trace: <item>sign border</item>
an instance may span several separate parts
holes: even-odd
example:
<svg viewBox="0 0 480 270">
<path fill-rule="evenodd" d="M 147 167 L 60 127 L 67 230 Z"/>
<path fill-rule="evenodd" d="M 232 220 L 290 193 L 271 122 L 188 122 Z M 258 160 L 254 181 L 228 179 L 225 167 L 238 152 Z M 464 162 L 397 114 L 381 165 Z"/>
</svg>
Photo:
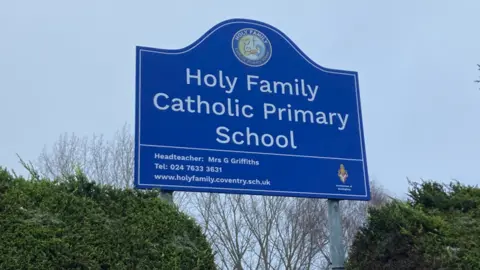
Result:
<svg viewBox="0 0 480 270">
<path fill-rule="evenodd" d="M 142 46 L 136 46 L 136 53 L 135 110 L 135 142 L 134 165 L 134 186 L 138 189 L 152 189 L 159 188 L 164 190 L 198 192 L 207 192 L 217 190 L 216 193 L 227 193 L 257 195 L 272 196 L 305 197 L 315 198 L 356 200 L 367 201 L 371 199 L 371 193 L 365 147 L 364 130 L 359 90 L 358 73 L 354 71 L 341 70 L 326 68 L 316 63 L 305 54 L 288 36 L 278 29 L 271 25 L 259 21 L 248 19 L 230 19 L 221 22 L 212 27 L 199 38 L 189 45 L 183 48 L 177 49 L 161 49 Z M 141 60 L 143 52 L 166 54 L 181 54 L 189 52 L 206 40 L 207 38 L 220 29 L 230 24 L 245 24 L 263 27 L 268 29 L 274 32 L 283 38 L 304 60 L 317 69 L 326 73 L 354 76 L 360 143 L 362 159 L 365 194 L 322 193 L 289 191 L 230 188 L 175 185 L 149 184 L 141 184 L 140 177 L 140 148 L 147 146 L 140 143 L 141 102 Z M 151 146 L 149 147 L 172 148 L 184 148 L 175 146 Z M 232 150 L 219 150 L 226 152 L 240 152 Z M 195 151 L 208 149 L 203 149 L 187 148 Z M 325 159 L 334 159 L 332 156 Z"/>
</svg>

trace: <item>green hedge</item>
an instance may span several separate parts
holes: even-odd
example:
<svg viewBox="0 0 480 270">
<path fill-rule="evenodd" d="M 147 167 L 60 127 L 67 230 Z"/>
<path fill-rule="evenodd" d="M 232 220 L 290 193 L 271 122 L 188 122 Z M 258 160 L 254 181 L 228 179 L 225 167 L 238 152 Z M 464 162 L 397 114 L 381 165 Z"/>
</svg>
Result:
<svg viewBox="0 0 480 270">
<path fill-rule="evenodd" d="M 189 217 L 180 212 L 175 208 L 160 200 L 157 191 L 121 190 L 106 186 L 99 186 L 90 182 L 81 174 L 54 181 L 44 180 L 28 180 L 13 176 L 0 167 L 0 269 L 140 269 L 188 269 L 215 269 L 213 253 L 199 226 Z"/>
<path fill-rule="evenodd" d="M 376 209 L 370 209 L 368 221 L 357 234 L 350 251 L 348 263 L 346 269 L 358 270 L 369 269 L 391 269 L 395 270 L 412 269 L 436 270 L 441 269 L 480 269 L 480 188 L 465 185 L 455 182 L 445 185 L 431 181 L 420 183 L 413 183 L 409 192 L 409 199 L 405 201 L 395 201 Z"/>
</svg>

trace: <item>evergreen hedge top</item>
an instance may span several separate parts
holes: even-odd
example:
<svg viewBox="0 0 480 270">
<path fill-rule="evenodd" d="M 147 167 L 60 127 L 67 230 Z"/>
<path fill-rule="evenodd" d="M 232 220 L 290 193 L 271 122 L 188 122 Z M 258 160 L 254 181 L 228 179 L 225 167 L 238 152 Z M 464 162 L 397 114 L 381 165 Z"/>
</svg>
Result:
<svg viewBox="0 0 480 270">
<path fill-rule="evenodd" d="M 411 269 L 437 270 L 456 269 L 476 270 L 480 268 L 480 188 L 453 182 L 448 185 L 444 185 L 431 181 L 413 184 L 409 192 L 409 201 L 394 201 L 376 209 L 370 209 L 368 221 L 356 236 L 349 255 L 349 260 L 346 269 L 358 270 L 369 269 L 392 269 L 396 270 Z"/>
<path fill-rule="evenodd" d="M 157 191 L 121 190 L 106 186 L 99 186 L 90 182 L 80 173 L 74 176 L 66 177 L 60 181 L 38 180 L 28 180 L 13 176 L 0 167 L 0 269 L 158 269 L 184 269 L 188 270 L 199 269 L 215 269 L 212 251 L 199 226 L 190 218 L 161 200 Z"/>
</svg>

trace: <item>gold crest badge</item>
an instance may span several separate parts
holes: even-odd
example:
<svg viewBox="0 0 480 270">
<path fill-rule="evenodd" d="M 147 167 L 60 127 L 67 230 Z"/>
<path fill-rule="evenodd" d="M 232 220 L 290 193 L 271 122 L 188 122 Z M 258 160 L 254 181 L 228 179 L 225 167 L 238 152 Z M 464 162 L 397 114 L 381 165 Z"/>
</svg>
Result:
<svg viewBox="0 0 480 270">
<path fill-rule="evenodd" d="M 340 179 L 343 182 L 341 183 L 345 183 L 348 177 L 348 173 L 343 164 L 341 164 L 340 167 L 339 171 L 338 169 L 338 174 L 337 174 Z"/>
</svg>

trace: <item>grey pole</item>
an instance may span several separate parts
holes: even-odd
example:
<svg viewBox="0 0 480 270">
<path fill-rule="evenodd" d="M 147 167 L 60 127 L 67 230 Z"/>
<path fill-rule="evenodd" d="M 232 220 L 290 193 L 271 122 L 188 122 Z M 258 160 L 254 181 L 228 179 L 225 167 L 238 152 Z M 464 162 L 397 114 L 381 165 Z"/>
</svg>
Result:
<svg viewBox="0 0 480 270">
<path fill-rule="evenodd" d="M 329 235 L 330 250 L 331 268 L 333 270 L 344 270 L 344 263 L 345 255 L 344 257 L 343 238 L 343 234 L 342 229 L 340 209 L 339 204 L 340 200 L 332 199 L 328 199 L 328 225 L 330 234 Z"/>
<path fill-rule="evenodd" d="M 173 191 L 165 190 L 161 190 L 160 193 L 160 197 L 164 200 L 171 204 L 175 203 L 173 201 Z"/>
</svg>

